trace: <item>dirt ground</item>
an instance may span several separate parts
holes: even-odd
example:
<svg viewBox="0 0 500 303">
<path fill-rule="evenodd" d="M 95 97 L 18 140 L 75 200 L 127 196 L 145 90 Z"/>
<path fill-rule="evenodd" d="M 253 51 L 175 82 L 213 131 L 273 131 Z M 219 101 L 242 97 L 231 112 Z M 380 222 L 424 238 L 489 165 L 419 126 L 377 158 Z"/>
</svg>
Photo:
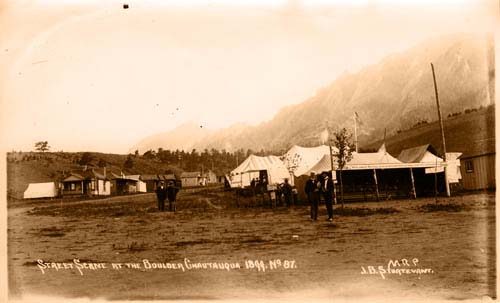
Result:
<svg viewBox="0 0 500 303">
<path fill-rule="evenodd" d="M 53 297 L 125 300 L 184 299 L 188 300 L 282 298 L 332 299 L 395 298 L 476 299 L 486 296 L 495 297 L 495 198 L 493 193 L 479 193 L 441 199 L 437 208 L 434 199 L 406 200 L 347 204 L 343 212 L 336 204 L 334 223 L 326 222 L 326 209 L 322 204 L 318 222 L 310 222 L 308 206 L 281 207 L 255 206 L 252 199 L 240 200 L 237 208 L 233 194 L 215 191 L 211 192 L 181 192 L 176 213 L 156 211 L 156 198 L 151 194 L 82 202 L 60 203 L 56 201 L 17 206 L 8 208 L 8 257 L 10 298 L 19 298 L 28 295 L 44 295 Z M 62 269 L 45 268 L 42 274 L 38 261 L 73 264 L 74 268 Z M 172 266 L 183 263 L 184 269 L 145 268 L 143 259 Z M 81 263 L 105 263 L 101 269 L 77 269 L 73 259 L 79 259 Z M 186 268 L 191 264 L 214 262 L 224 269 L 208 268 Z M 399 266 L 393 264 L 393 272 L 383 274 L 390 260 L 399 260 Z M 259 270 L 250 266 L 250 260 L 264 267 Z M 127 268 L 126 263 L 138 263 L 140 268 Z M 122 263 L 122 269 L 113 269 L 111 263 Z M 408 259 L 408 267 L 402 259 Z"/>
</svg>

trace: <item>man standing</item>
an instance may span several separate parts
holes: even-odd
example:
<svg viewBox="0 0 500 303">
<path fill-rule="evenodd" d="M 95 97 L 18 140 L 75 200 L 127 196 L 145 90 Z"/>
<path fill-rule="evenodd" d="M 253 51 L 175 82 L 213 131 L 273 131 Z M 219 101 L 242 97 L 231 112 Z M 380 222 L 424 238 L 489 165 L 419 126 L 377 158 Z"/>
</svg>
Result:
<svg viewBox="0 0 500 303">
<path fill-rule="evenodd" d="M 159 186 L 156 188 L 156 192 L 158 203 L 158 210 L 160 211 L 164 211 L 165 200 L 167 197 L 167 191 L 165 187 L 165 185 L 163 181 L 161 181 Z"/>
<path fill-rule="evenodd" d="M 321 186 L 317 181 L 316 177 L 314 173 L 311 173 L 310 176 L 309 180 L 306 182 L 305 187 L 305 193 L 307 194 L 308 200 L 311 206 L 310 214 L 311 216 L 311 220 L 315 221 L 317 220 L 318 208 L 319 199 L 320 187 Z"/>
<path fill-rule="evenodd" d="M 284 196 L 285 204 L 286 207 L 290 207 L 292 203 L 292 187 L 289 183 L 288 179 L 286 178 L 284 179 L 284 183 L 282 186 L 281 190 Z"/>
<path fill-rule="evenodd" d="M 325 200 L 325 205 L 327 210 L 328 216 L 328 221 L 332 222 L 333 220 L 333 208 L 332 204 L 333 196 L 333 186 L 334 186 L 333 182 L 329 177 L 327 173 L 324 173 L 323 176 L 324 176 L 322 185 L 321 186 L 321 191 Z"/>
<path fill-rule="evenodd" d="M 169 210 L 175 212 L 176 210 L 176 196 L 178 192 L 178 188 L 176 187 L 172 181 L 170 181 L 167 188 L 167 194 L 169 202 Z"/>
</svg>

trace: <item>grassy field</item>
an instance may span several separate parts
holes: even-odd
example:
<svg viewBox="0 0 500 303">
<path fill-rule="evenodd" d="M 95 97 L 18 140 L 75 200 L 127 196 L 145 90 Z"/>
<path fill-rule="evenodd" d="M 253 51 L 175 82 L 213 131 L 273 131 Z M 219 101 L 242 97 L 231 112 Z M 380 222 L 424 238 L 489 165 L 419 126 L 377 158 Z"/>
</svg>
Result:
<svg viewBox="0 0 500 303">
<path fill-rule="evenodd" d="M 252 198 L 240 200 L 238 208 L 232 193 L 220 190 L 200 191 L 180 192 L 177 213 L 157 212 L 154 194 L 100 200 L 62 203 L 56 201 L 11 207 L 8 211 L 8 234 L 9 286 L 11 296 L 36 295 L 114 299 L 192 299 L 290 298 L 327 299 L 400 298 L 471 299 L 495 295 L 495 194 L 480 193 L 441 199 L 437 205 L 433 199 L 406 200 L 349 204 L 342 210 L 336 204 L 334 224 L 326 221 L 326 211 L 322 204 L 319 221 L 309 221 L 309 208 L 305 205 L 271 209 L 267 205 L 257 206 Z M 43 274 L 36 260 L 72 264 L 74 268 L 45 268 Z M 219 264 L 206 269 L 187 267 L 207 262 Z M 79 259 L 79 266 L 100 266 L 90 263 L 104 263 L 104 268 L 78 268 L 73 259 Z M 399 260 L 401 266 L 393 266 L 392 274 L 387 267 L 390 260 Z M 148 268 L 151 263 L 171 268 Z M 122 269 L 113 269 L 111 263 L 121 264 Z M 402 259 L 408 259 L 407 267 Z"/>
</svg>

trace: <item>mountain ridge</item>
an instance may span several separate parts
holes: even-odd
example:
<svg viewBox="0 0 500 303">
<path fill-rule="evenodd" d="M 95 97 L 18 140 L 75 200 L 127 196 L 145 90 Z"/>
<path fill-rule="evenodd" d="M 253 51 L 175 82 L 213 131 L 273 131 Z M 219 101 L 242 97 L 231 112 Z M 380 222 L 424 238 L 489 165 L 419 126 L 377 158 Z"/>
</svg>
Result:
<svg viewBox="0 0 500 303">
<path fill-rule="evenodd" d="M 357 112 L 362 123 L 358 128 L 360 140 L 381 137 L 387 128 L 389 136 L 421 120 L 436 121 L 435 100 L 430 63 L 434 63 L 443 116 L 466 109 L 493 104 L 494 88 L 494 57 L 492 36 L 468 34 L 435 38 L 404 51 L 388 55 L 378 63 L 366 66 L 355 73 L 343 73 L 331 83 L 319 89 L 316 94 L 297 104 L 284 107 L 271 119 L 254 126 L 239 124 L 215 131 L 185 133 L 180 129 L 146 138 L 147 144 L 137 144 L 133 147 L 142 152 L 160 147 L 174 149 L 188 148 L 229 150 L 242 149 L 283 151 L 296 144 L 307 146 L 320 144 L 319 135 L 328 123 L 336 128 L 346 127 L 352 130 L 354 112 Z M 188 144 L 180 139 L 189 138 Z M 172 146 L 176 142 L 184 143 Z"/>
</svg>

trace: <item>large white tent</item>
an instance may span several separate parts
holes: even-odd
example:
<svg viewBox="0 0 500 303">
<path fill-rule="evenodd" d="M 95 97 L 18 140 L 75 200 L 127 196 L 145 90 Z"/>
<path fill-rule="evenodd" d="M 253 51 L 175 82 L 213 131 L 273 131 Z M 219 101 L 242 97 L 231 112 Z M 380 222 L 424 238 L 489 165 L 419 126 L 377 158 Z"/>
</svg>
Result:
<svg viewBox="0 0 500 303">
<path fill-rule="evenodd" d="M 283 155 L 283 160 L 286 167 L 291 168 L 295 177 L 300 176 L 307 172 L 325 156 L 330 156 L 330 150 L 329 146 L 323 145 L 318 146 L 314 147 L 303 147 L 295 145 Z M 334 153 L 338 150 L 334 147 L 331 147 Z"/>
<path fill-rule="evenodd" d="M 26 199 L 37 198 L 56 197 L 58 193 L 58 190 L 55 183 L 53 182 L 47 182 L 45 183 L 30 183 L 24 193 L 23 198 Z"/>
<path fill-rule="evenodd" d="M 263 157 L 251 155 L 246 159 L 236 168 L 230 174 L 230 180 L 231 187 L 242 187 L 249 186 L 252 178 L 258 178 L 260 171 L 266 170 L 269 179 L 268 184 L 282 183 L 285 178 L 289 178 L 290 175 L 284 163 L 276 156 L 267 156 Z"/>
<path fill-rule="evenodd" d="M 429 168 L 436 167 L 436 161 L 432 162 L 404 162 L 395 158 L 387 152 L 384 145 L 382 145 L 377 152 L 371 153 L 362 153 L 352 152 L 352 159 L 345 165 L 344 170 L 355 170 L 378 169 L 416 168 Z M 307 175 L 312 172 L 319 173 L 331 170 L 331 159 L 329 155 L 325 155 L 319 162 L 306 172 L 303 175 Z M 338 167 L 335 155 L 333 157 L 333 166 L 335 170 Z M 442 161 L 437 163 L 437 167 L 443 167 Z"/>
<path fill-rule="evenodd" d="M 411 167 L 404 163 L 403 163 L 385 152 L 365 153 L 360 153 L 352 152 L 352 159 L 345 165 L 344 170 L 353 170 L 376 169 L 402 168 L 407 167 Z M 311 172 L 318 173 L 331 170 L 331 163 L 330 156 L 324 155 L 320 161 L 304 174 L 310 174 Z M 333 165 L 334 169 L 337 169 L 338 165 L 336 161 L 336 157 L 334 155 L 333 160 Z"/>
</svg>

